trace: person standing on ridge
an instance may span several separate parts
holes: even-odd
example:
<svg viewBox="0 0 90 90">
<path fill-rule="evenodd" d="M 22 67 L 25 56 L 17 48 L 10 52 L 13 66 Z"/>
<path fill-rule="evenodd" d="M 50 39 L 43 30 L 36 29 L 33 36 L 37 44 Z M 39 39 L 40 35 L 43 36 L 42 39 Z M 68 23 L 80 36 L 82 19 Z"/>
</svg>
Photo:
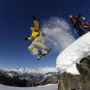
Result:
<svg viewBox="0 0 90 90">
<path fill-rule="evenodd" d="M 81 26 L 85 28 L 83 29 L 88 29 L 86 30 L 90 31 L 90 24 L 86 19 L 85 17 L 82 17 L 82 21 Z"/>
<path fill-rule="evenodd" d="M 28 48 L 28 50 L 32 52 L 32 54 L 36 55 L 38 60 L 42 58 L 40 57 L 47 55 L 49 53 L 50 49 L 46 48 L 48 47 L 43 43 L 44 36 L 41 35 L 41 29 L 39 23 L 39 22 L 34 15 L 33 17 L 32 15 L 34 26 L 32 27 L 30 27 L 31 32 L 32 30 L 32 35 L 29 37 L 25 38 L 25 40 L 33 40 L 31 44 Z M 44 52 L 46 53 L 42 53 L 42 50 L 46 51 Z"/>
<path fill-rule="evenodd" d="M 73 29 L 74 27 L 76 31 L 79 35 L 79 36 L 83 36 L 81 35 L 85 34 L 84 30 L 80 27 L 81 23 L 79 19 L 80 19 L 81 15 L 79 14 L 75 16 L 69 15 L 69 19 L 70 18 L 73 25 Z"/>
</svg>

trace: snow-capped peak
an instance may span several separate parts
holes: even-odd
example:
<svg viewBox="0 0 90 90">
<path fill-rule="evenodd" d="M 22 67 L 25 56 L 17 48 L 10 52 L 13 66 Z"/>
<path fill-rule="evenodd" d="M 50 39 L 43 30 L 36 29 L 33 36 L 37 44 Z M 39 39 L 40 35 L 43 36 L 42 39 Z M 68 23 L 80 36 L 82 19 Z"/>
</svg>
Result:
<svg viewBox="0 0 90 90">
<path fill-rule="evenodd" d="M 14 71 L 21 74 L 28 73 L 28 74 L 31 73 L 37 73 L 44 74 L 50 72 L 58 72 L 57 68 L 53 67 L 44 67 L 46 68 L 41 68 L 35 69 L 25 68 L 13 69 L 3 69 L 1 70 L 10 71 L 8 72 L 13 71 Z"/>
</svg>

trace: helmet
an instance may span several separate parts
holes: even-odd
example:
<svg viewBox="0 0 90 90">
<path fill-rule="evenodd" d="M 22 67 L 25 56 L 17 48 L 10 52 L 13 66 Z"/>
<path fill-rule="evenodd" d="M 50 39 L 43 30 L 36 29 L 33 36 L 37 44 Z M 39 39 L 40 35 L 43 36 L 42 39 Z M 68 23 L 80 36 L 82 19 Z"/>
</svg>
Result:
<svg viewBox="0 0 90 90">
<path fill-rule="evenodd" d="M 84 17 L 82 17 L 82 20 L 86 20 L 86 18 Z"/>
</svg>

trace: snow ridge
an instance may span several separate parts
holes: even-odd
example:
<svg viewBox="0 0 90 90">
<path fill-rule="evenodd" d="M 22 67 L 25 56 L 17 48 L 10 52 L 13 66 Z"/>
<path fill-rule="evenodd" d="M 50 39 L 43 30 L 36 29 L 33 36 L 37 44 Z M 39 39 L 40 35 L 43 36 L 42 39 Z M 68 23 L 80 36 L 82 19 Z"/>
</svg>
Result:
<svg viewBox="0 0 90 90">
<path fill-rule="evenodd" d="M 74 74 L 79 74 L 79 73 L 76 67 L 76 63 L 79 63 L 81 59 L 84 59 L 82 58 L 86 57 L 90 55 L 90 32 L 88 32 L 88 33 L 84 35 L 77 40 L 68 47 L 61 53 L 60 54 L 57 58 L 56 65 L 56 67 L 60 68 L 61 72 L 66 72 L 64 71 Z"/>
<path fill-rule="evenodd" d="M 53 67 L 44 67 L 46 68 L 41 68 L 35 69 L 25 68 L 13 69 L 0 69 L 0 70 L 4 70 L 10 72 L 10 71 L 14 71 L 21 74 L 28 73 L 26 74 L 34 73 L 38 74 L 36 73 L 45 74 L 49 72 L 58 72 L 57 68 Z"/>
</svg>

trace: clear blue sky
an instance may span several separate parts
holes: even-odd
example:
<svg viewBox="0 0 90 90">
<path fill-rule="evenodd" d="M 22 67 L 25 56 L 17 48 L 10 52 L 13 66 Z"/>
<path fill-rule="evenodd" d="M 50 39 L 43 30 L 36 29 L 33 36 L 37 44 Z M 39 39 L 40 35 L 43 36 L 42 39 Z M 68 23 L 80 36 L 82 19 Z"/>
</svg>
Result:
<svg viewBox="0 0 90 90">
<path fill-rule="evenodd" d="M 68 14 L 75 14 L 80 13 L 85 16 L 86 16 L 87 20 L 90 21 L 90 0 L 0 0 L 0 68 L 4 67 L 9 68 L 17 68 L 21 67 L 36 68 L 48 66 L 52 67 L 56 65 L 55 59 L 58 54 L 57 52 L 53 52 L 49 55 L 45 57 L 42 61 L 39 62 L 28 52 L 27 47 L 31 42 L 32 41 L 25 41 L 25 39 L 24 38 L 28 36 L 30 33 L 28 29 L 28 26 L 33 25 L 32 20 L 32 15 L 34 15 L 40 20 L 47 19 L 53 16 L 60 16 L 64 18 L 70 22 L 68 19 Z"/>
</svg>

